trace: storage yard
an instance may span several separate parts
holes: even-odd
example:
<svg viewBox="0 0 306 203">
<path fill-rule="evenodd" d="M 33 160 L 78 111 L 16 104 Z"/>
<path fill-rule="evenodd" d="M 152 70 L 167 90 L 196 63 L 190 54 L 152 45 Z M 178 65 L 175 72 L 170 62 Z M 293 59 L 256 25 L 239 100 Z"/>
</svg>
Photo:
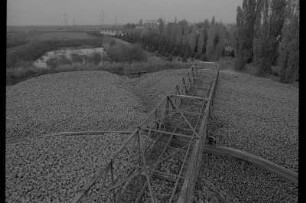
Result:
<svg viewBox="0 0 306 203">
<path fill-rule="evenodd" d="M 100 71 L 88 71 L 58 73 L 37 77 L 7 88 L 6 127 L 6 202 L 70 202 L 76 199 L 77 194 L 83 194 L 86 189 L 99 171 L 109 165 L 110 157 L 132 135 L 124 133 L 105 133 L 101 135 L 45 136 L 51 133 L 74 131 L 91 131 L 120 130 L 132 131 L 149 116 L 149 114 L 166 95 L 170 95 L 177 91 L 176 86 L 186 75 L 187 69 L 170 70 L 147 74 L 139 78 L 132 79 Z M 249 152 L 286 168 L 296 173 L 298 165 L 298 89 L 294 87 L 269 80 L 225 70 L 220 73 L 213 100 L 213 106 L 207 129 L 208 137 L 214 137 L 217 145 L 230 147 Z M 152 189 L 143 185 L 147 177 L 144 175 L 132 181 L 139 181 L 140 189 L 145 188 L 138 201 L 148 201 L 152 199 L 150 190 L 161 199 L 155 201 L 165 202 L 171 197 L 176 202 L 182 193 L 170 191 L 175 187 L 183 191 L 182 186 L 193 163 L 199 171 L 193 193 L 197 202 L 297 202 L 297 184 L 264 169 L 259 168 L 253 164 L 227 156 L 208 153 L 204 149 L 201 161 L 189 162 L 184 169 L 183 159 L 178 162 L 177 157 L 169 160 L 159 169 L 165 173 L 187 174 L 179 181 L 160 180 L 155 177 L 151 179 Z M 136 168 L 139 153 L 130 146 L 128 150 L 130 162 L 114 165 L 115 181 L 123 180 L 128 176 L 120 171 L 132 172 Z M 174 151 L 165 145 L 169 140 L 158 141 L 157 137 L 151 137 L 141 133 L 149 146 L 154 141 L 159 144 L 170 154 Z M 105 201 L 124 201 L 110 194 L 102 194 L 102 190 L 95 187 L 91 194 L 96 194 Z M 127 190 L 123 189 L 122 196 L 126 195 Z M 206 75 L 201 78 L 205 83 Z M 173 137 L 170 133 L 166 138 Z M 182 89 L 178 90 L 182 95 Z M 146 160 L 152 160 L 146 156 Z"/>
</svg>

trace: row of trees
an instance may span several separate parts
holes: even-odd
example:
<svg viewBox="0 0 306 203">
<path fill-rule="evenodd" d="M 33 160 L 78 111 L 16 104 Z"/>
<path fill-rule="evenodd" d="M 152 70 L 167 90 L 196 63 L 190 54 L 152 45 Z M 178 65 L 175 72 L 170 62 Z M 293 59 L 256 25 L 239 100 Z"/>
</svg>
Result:
<svg viewBox="0 0 306 203">
<path fill-rule="evenodd" d="M 258 74 L 261 75 L 272 72 L 272 66 L 278 65 L 280 69 L 281 82 L 289 82 L 294 80 L 298 77 L 299 63 L 299 0 L 243 0 L 242 7 L 237 7 L 237 29 L 235 41 L 236 56 L 235 61 L 235 68 L 239 70 L 244 69 L 246 63 L 253 62 L 259 66 L 259 70 Z"/>
<path fill-rule="evenodd" d="M 175 56 L 179 56 L 183 58 L 183 60 L 191 57 L 207 61 L 218 60 L 221 55 L 223 54 L 224 46 L 232 40 L 232 33 L 221 23 L 216 21 L 213 17 L 210 23 L 207 19 L 203 22 L 191 25 L 185 20 L 166 23 L 162 19 L 158 19 L 158 27 L 155 29 L 146 29 L 140 30 L 134 29 L 120 38 L 132 43 L 139 43 L 147 50 L 152 51 L 156 51 L 161 55 L 170 57 Z"/>
</svg>

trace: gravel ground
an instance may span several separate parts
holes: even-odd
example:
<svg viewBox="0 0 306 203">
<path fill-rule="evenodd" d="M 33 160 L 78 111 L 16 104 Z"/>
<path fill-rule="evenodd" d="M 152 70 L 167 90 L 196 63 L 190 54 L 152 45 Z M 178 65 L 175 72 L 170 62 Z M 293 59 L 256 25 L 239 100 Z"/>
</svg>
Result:
<svg viewBox="0 0 306 203">
<path fill-rule="evenodd" d="M 46 75 L 22 82 L 7 89 L 6 96 L 6 114 L 7 120 L 6 133 L 6 137 L 10 139 L 31 136 L 35 136 L 39 133 L 36 129 L 49 133 L 65 131 L 107 130 L 115 130 L 132 129 L 145 118 L 146 114 L 143 111 L 142 105 L 132 93 L 116 85 L 120 77 L 111 73 L 100 71 L 81 71 L 79 72 L 69 72 Z"/>
<path fill-rule="evenodd" d="M 231 147 L 249 152 L 274 162 L 296 172 L 298 168 L 298 88 L 266 79 L 256 77 L 245 74 L 241 74 L 230 71 L 221 71 L 214 102 L 214 111 L 213 130 L 212 134 L 217 138 L 217 143 L 220 145 Z"/>
<path fill-rule="evenodd" d="M 242 161 L 236 159 L 223 156 L 215 155 L 208 153 L 204 153 L 202 159 L 202 164 L 198 178 L 198 185 L 201 184 L 209 188 L 208 192 L 214 191 L 211 196 L 211 199 L 207 198 L 212 193 L 206 193 L 207 190 L 197 191 L 198 202 L 209 202 L 214 198 L 219 202 L 261 202 L 277 203 L 298 202 L 298 186 L 294 184 L 282 179 L 278 176 L 256 167 L 248 162 Z"/>
<path fill-rule="evenodd" d="M 31 138 L 25 141 L 6 145 L 6 202 L 70 202 L 76 193 L 80 191 L 87 181 L 89 181 L 94 173 L 106 164 L 112 152 L 119 147 L 128 135 L 116 134 L 106 134 L 102 136 L 95 135 L 85 136 L 55 136 L 36 138 Z"/>
</svg>

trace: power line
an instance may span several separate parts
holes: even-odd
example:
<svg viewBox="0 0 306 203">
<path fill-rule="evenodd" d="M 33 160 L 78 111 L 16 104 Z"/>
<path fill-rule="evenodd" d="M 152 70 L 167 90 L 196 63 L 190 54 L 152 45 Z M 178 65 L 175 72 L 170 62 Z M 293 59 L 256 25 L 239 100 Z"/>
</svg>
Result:
<svg viewBox="0 0 306 203">
<path fill-rule="evenodd" d="M 64 21 L 66 28 L 67 26 L 67 14 L 65 12 L 63 16 L 64 16 Z"/>
<path fill-rule="evenodd" d="M 117 16 L 115 16 L 115 25 L 117 25 Z"/>
<path fill-rule="evenodd" d="M 102 8 L 101 11 L 101 19 L 100 24 L 101 22 L 101 29 L 103 27 L 104 23 L 104 12 Z"/>
<path fill-rule="evenodd" d="M 10 25 L 11 25 L 11 14 L 10 1 L 7 1 L 7 26 Z"/>
</svg>

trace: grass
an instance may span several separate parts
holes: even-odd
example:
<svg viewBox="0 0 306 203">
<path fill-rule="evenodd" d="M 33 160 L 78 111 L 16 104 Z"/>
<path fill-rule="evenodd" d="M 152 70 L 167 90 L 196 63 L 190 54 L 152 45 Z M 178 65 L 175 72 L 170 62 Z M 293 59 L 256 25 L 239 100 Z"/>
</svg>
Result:
<svg viewBox="0 0 306 203">
<path fill-rule="evenodd" d="M 57 40 L 65 40 L 86 39 L 90 39 L 97 38 L 87 33 L 87 31 L 67 30 L 68 31 L 54 30 L 29 30 L 23 29 L 25 30 L 19 30 L 9 31 L 7 34 L 7 40 L 8 42 L 21 41 L 27 41 L 27 42 L 52 40 L 56 39 Z"/>
</svg>

